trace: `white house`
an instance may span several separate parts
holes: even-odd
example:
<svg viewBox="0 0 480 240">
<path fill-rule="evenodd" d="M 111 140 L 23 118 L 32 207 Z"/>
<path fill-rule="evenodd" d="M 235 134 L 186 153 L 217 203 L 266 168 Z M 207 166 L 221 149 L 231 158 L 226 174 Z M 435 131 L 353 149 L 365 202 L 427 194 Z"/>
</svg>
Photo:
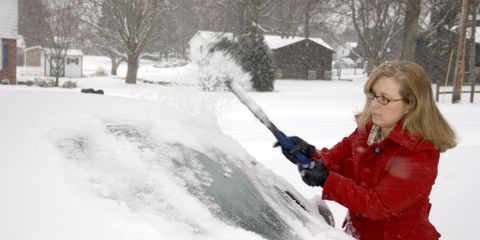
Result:
<svg viewBox="0 0 480 240">
<path fill-rule="evenodd" d="M 232 39 L 234 34 L 230 33 L 225 33 L 206 31 L 197 31 L 197 33 L 191 38 L 189 42 L 190 50 L 190 59 L 193 61 L 199 60 L 203 58 L 214 44 L 223 38 Z"/>
<path fill-rule="evenodd" d="M 16 44 L 18 34 L 17 29 L 17 14 L 18 10 L 17 0 L 1 0 L 0 9 L 0 81 L 8 80 L 9 84 L 16 84 Z"/>
<path fill-rule="evenodd" d="M 44 49 L 40 46 L 33 46 L 25 50 L 25 66 L 24 70 L 26 75 L 35 76 L 55 76 L 52 70 L 51 64 L 55 62 L 51 60 L 52 53 L 50 49 Z M 82 77 L 83 65 L 83 52 L 78 49 L 69 49 L 64 59 L 64 65 L 60 75 L 60 76 L 65 77 Z"/>
<path fill-rule="evenodd" d="M 358 44 L 357 42 L 347 42 L 343 44 L 339 44 L 335 47 L 336 55 L 337 56 L 335 56 L 337 60 L 342 58 L 349 57 L 349 56 L 354 48 L 356 48 Z"/>
</svg>

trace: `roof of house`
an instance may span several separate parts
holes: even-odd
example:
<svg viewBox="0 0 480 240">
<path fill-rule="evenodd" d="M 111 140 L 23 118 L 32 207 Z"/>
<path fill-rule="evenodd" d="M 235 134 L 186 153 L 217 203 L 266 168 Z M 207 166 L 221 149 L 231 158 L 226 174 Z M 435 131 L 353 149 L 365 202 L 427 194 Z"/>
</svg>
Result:
<svg viewBox="0 0 480 240">
<path fill-rule="evenodd" d="M 65 55 L 74 56 L 79 56 L 83 55 L 83 54 L 82 50 L 78 49 L 68 49 L 67 54 Z M 28 48 L 24 50 L 26 51 L 29 51 L 33 49 L 42 49 L 42 47 L 38 45 L 34 46 Z M 51 53 L 51 49 L 49 48 L 44 48 L 44 50 L 46 54 L 50 54 Z"/>
<path fill-rule="evenodd" d="M 284 47 L 306 39 L 303 37 L 293 37 L 283 38 L 277 35 L 264 35 L 264 39 L 266 43 L 270 49 L 276 49 Z M 223 37 L 229 38 L 229 39 L 233 38 L 233 33 L 227 33 L 207 31 L 198 31 L 194 37 L 198 35 L 202 37 L 205 41 L 209 42 L 213 42 L 217 41 Z M 320 38 L 308 38 L 312 41 L 315 42 L 324 47 L 330 50 L 334 51 L 332 47 Z"/>
</svg>

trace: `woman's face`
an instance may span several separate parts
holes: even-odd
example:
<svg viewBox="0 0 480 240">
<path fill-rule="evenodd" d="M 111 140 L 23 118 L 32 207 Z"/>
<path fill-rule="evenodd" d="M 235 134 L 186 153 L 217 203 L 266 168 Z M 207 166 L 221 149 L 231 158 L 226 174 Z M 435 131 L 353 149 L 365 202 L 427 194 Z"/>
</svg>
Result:
<svg viewBox="0 0 480 240">
<path fill-rule="evenodd" d="M 405 115 L 410 109 L 410 104 L 403 100 L 400 94 L 401 85 L 391 77 L 383 76 L 376 80 L 372 87 L 371 91 L 376 97 L 371 100 L 370 104 L 369 109 L 372 115 L 372 122 L 376 125 L 380 126 L 384 131 L 384 133 L 389 133 L 395 126 Z M 387 98 L 389 101 L 386 105 L 382 105 L 379 101 L 379 97 Z M 394 100 L 400 100 L 398 101 L 392 101 Z"/>
</svg>

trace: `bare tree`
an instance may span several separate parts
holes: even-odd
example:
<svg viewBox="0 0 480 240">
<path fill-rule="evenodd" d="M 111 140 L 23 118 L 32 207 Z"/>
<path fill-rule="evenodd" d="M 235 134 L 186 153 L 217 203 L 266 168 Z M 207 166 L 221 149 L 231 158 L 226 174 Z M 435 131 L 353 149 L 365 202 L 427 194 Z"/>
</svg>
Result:
<svg viewBox="0 0 480 240">
<path fill-rule="evenodd" d="M 417 37 L 419 26 L 419 21 L 421 6 L 421 0 L 406 0 L 406 7 L 404 23 L 403 39 L 402 43 L 401 58 L 402 60 L 406 60 L 415 61 L 415 54 Z"/>
<path fill-rule="evenodd" d="M 276 2 L 272 0 L 238 0 L 234 1 L 230 0 L 221 0 L 216 2 L 217 10 L 221 13 L 216 21 L 223 23 L 223 29 L 226 33 L 228 31 L 237 34 L 244 34 L 251 33 L 255 35 L 257 33 L 273 32 L 276 30 L 272 26 L 267 24 L 275 9 Z"/>
<path fill-rule="evenodd" d="M 84 19 L 83 19 L 86 26 L 83 31 L 83 35 L 93 43 L 95 49 L 104 55 L 109 57 L 111 61 L 111 66 L 110 73 L 113 75 L 117 75 L 117 70 L 119 65 L 123 62 L 127 60 L 127 56 L 124 53 L 121 48 L 120 42 L 116 40 L 111 33 L 103 30 L 106 29 L 111 29 L 115 27 L 114 21 L 112 21 L 106 8 L 94 9 L 96 11 L 88 12 L 92 10 L 91 6 L 96 6 L 88 3 L 86 5 Z M 99 11 L 99 15 L 97 11 Z M 93 28 L 90 26 L 94 26 Z"/>
<path fill-rule="evenodd" d="M 275 6 L 272 14 L 268 17 L 267 22 L 271 26 L 271 30 L 269 33 L 277 34 L 284 37 L 294 36 L 298 34 L 299 27 L 302 23 L 301 19 L 302 15 L 300 14 L 304 0 L 280 0 L 275 2 Z"/>
<path fill-rule="evenodd" d="M 19 10 L 18 19 L 18 30 L 19 34 L 23 36 L 25 40 L 27 46 L 44 45 L 45 41 L 42 36 L 39 35 L 38 27 L 47 26 L 46 17 L 48 14 L 47 8 L 43 1 L 33 0 L 19 0 L 18 5 Z"/>
<path fill-rule="evenodd" d="M 59 82 L 59 77 L 64 76 L 65 57 L 68 51 L 75 42 L 77 35 L 80 21 L 79 16 L 79 11 L 80 1 L 76 0 L 42 0 L 34 4 L 39 9 L 32 9 L 25 5 L 23 6 L 29 8 L 29 12 L 33 14 L 28 22 L 29 26 L 25 26 L 25 31 L 29 36 L 30 41 L 42 45 L 47 55 L 47 60 L 50 65 L 50 74 L 55 77 L 55 85 L 58 86 Z M 27 19 L 31 16 L 22 16 Z"/>
<path fill-rule="evenodd" d="M 400 5 L 400 2 L 391 0 L 350 0 L 349 3 L 353 24 L 358 36 L 366 57 L 368 61 L 367 70 L 369 72 L 375 67 L 385 60 L 385 56 L 390 47 L 393 40 L 399 33 L 402 29 L 401 21 L 402 19 L 402 9 Z"/>
<path fill-rule="evenodd" d="M 99 33 L 106 43 L 112 44 L 110 50 L 124 56 L 127 60 L 128 68 L 127 70 L 126 83 L 135 84 L 137 80 L 137 74 L 140 56 L 146 47 L 153 43 L 159 37 L 154 34 L 154 27 L 163 11 L 168 10 L 168 1 L 162 0 L 88 0 L 90 11 L 95 18 L 90 17 L 89 22 L 94 29 Z"/>
</svg>

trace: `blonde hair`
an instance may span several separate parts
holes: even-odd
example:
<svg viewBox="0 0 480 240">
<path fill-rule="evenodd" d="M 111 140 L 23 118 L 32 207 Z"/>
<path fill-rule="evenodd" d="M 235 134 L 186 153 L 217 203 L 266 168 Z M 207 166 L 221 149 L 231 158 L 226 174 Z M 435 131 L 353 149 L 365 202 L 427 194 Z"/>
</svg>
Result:
<svg viewBox="0 0 480 240">
<path fill-rule="evenodd" d="M 366 93 L 371 90 L 375 82 L 382 76 L 390 77 L 401 83 L 400 94 L 407 103 L 411 104 L 411 109 L 402 120 L 403 129 L 411 134 L 420 136 L 424 139 L 432 142 L 441 153 L 456 146 L 457 142 L 455 132 L 439 111 L 433 98 L 430 78 L 423 68 L 414 62 L 402 61 L 389 61 L 379 66 L 369 77 L 364 87 L 364 92 Z M 365 130 L 365 126 L 372 121 L 372 116 L 369 107 L 371 100 L 367 99 L 364 108 L 357 120 L 360 130 Z"/>
</svg>

